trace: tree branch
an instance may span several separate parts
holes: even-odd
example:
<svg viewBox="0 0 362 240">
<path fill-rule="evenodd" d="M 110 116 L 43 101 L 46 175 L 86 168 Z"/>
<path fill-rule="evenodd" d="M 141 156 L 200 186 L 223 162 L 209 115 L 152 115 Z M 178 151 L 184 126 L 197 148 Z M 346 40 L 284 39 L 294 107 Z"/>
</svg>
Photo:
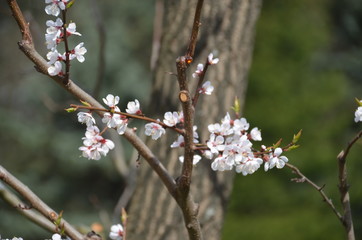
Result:
<svg viewBox="0 0 362 240">
<path fill-rule="evenodd" d="M 339 183 L 338 187 L 340 192 L 342 205 L 344 214 L 343 215 L 343 224 L 346 230 L 347 234 L 348 240 L 354 240 L 355 238 L 353 223 L 352 214 L 350 203 L 349 189 L 349 185 L 347 181 L 347 174 L 346 159 L 349 152 L 352 146 L 356 143 L 358 139 L 360 139 L 362 135 L 362 131 L 360 131 L 348 144 L 346 148 L 339 153 L 337 157 L 338 161 L 339 173 Z"/>
<path fill-rule="evenodd" d="M 298 183 L 306 182 L 319 192 L 323 199 L 328 205 L 330 207 L 337 217 L 341 222 L 343 225 L 343 218 L 334 205 L 331 199 L 329 198 L 328 197 L 323 190 L 324 186 L 321 187 L 316 184 L 308 178 L 295 166 L 291 164 L 287 163 L 286 162 L 286 166 L 293 170 L 292 172 L 299 176 L 301 178 L 296 178 L 291 180 L 294 181 Z"/>
<path fill-rule="evenodd" d="M 195 13 L 193 25 L 191 34 L 190 41 L 188 47 L 187 52 L 185 56 L 188 59 L 193 58 L 197 40 L 199 29 L 201 25 L 200 19 L 201 17 L 201 13 L 203 4 L 203 0 L 198 0 Z"/>
<path fill-rule="evenodd" d="M 0 164 L 0 179 L 16 191 L 22 196 L 29 201 L 32 207 L 41 213 L 41 214 L 52 222 L 53 222 L 57 219 L 59 215 L 52 209 L 47 205 L 35 194 L 26 186 L 11 174 L 4 168 Z M 65 233 L 74 240 L 83 240 L 83 235 L 74 228 L 66 221 L 62 218 L 59 226 L 64 226 Z M 55 231 L 55 228 L 52 230 Z"/>
<path fill-rule="evenodd" d="M 1 183 L 0 184 L 0 197 L 6 202 L 13 207 L 23 215 L 33 222 L 35 223 L 41 227 L 51 232 L 54 232 L 55 228 L 53 223 L 43 216 L 37 213 L 37 212 L 30 208 L 25 207 L 26 205 L 14 194 L 10 191 Z"/>
</svg>

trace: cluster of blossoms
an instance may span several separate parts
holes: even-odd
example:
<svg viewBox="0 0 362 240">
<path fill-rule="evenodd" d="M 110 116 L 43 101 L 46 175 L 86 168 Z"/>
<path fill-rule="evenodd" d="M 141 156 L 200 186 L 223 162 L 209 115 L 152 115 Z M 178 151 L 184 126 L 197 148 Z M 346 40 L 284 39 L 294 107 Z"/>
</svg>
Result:
<svg viewBox="0 0 362 240">
<path fill-rule="evenodd" d="M 362 122 L 362 100 L 357 100 L 357 101 L 359 105 L 359 106 L 355 112 L 355 119 L 354 119 L 356 123 L 358 122 Z"/>
<path fill-rule="evenodd" d="M 114 143 L 110 140 L 102 137 L 102 133 L 96 125 L 96 122 L 92 115 L 92 112 L 78 112 L 78 122 L 86 124 L 87 128 L 85 135 L 82 139 L 83 139 L 83 145 L 78 149 L 82 151 L 82 156 L 89 159 L 98 160 L 103 156 L 101 155 L 106 156 L 110 150 L 114 149 Z M 107 128 L 115 128 L 120 135 L 124 134 L 128 124 L 129 119 L 122 115 L 114 112 L 120 112 L 120 109 L 116 106 L 119 102 L 119 97 L 110 94 L 105 98 L 103 98 L 104 103 L 110 108 L 110 112 L 108 112 L 103 115 L 102 122 L 106 124 Z M 130 114 L 134 114 L 138 115 L 142 114 L 138 100 L 134 100 L 136 101 L 129 102 L 126 111 Z"/>
<path fill-rule="evenodd" d="M 76 31 L 76 24 L 72 22 L 68 24 L 64 23 L 61 18 L 56 18 L 56 21 L 50 20 L 46 21 L 46 25 L 47 27 L 45 37 L 47 49 L 49 49 L 47 56 L 49 66 L 48 71 L 49 75 L 54 76 L 58 75 L 61 76 L 65 74 L 62 71 L 62 62 L 70 61 L 76 58 L 80 63 L 85 61 L 84 55 L 87 51 L 85 47 L 83 47 L 84 43 L 82 42 L 77 45 L 74 49 L 68 50 L 62 54 L 57 51 L 57 46 L 68 37 L 72 35 L 76 35 L 81 36 L 81 34 Z M 61 12 L 66 10 L 67 6 L 72 1 L 68 0 L 45 0 L 45 4 L 50 4 L 45 7 L 45 12 L 49 15 L 57 17 Z"/>
</svg>

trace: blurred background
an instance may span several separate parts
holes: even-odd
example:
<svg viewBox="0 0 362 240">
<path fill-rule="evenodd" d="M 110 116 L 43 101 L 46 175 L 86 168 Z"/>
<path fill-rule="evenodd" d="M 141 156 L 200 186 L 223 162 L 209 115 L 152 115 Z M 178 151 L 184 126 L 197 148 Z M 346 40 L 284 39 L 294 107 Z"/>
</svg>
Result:
<svg viewBox="0 0 362 240">
<path fill-rule="evenodd" d="M 271 144 L 282 138 L 286 144 L 301 128 L 304 132 L 300 142 L 301 147 L 287 154 L 291 163 L 299 167 L 304 174 L 320 185 L 326 184 L 324 190 L 340 208 L 337 184 L 337 155 L 362 127 L 354 122 L 354 112 L 357 107 L 354 98 L 362 99 L 362 2 L 358 0 L 299 0 L 264 1 L 256 32 L 254 58 L 249 77 L 249 83 L 244 114 L 252 126 L 261 127 L 264 143 Z M 80 156 L 79 148 L 84 132 L 84 126 L 77 123 L 76 114 L 68 114 L 63 109 L 76 101 L 51 80 L 35 71 L 32 64 L 19 50 L 16 43 L 20 38 L 19 30 L 6 4 L 1 4 L 0 9 L 0 43 L 2 50 L 0 58 L 0 164 L 14 174 L 57 211 L 64 210 L 64 217 L 72 223 L 81 223 L 81 227 L 88 229 L 93 224 L 99 223 L 108 230 L 114 207 L 123 189 L 122 180 L 109 158 L 91 162 Z M 95 91 L 100 44 L 104 42 L 105 63 L 104 77 L 98 99 L 111 92 L 121 97 L 120 107 L 124 108 L 127 102 L 136 98 L 145 106 L 150 100 L 148 96 L 151 77 L 149 64 L 151 53 L 154 1 L 109 1 L 76 1 L 76 6 L 71 9 L 69 18 L 77 23 L 77 29 L 83 36 L 73 38 L 74 44 L 84 41 L 87 49 L 86 60 L 83 64 L 74 63 L 70 74 L 78 84 L 89 92 Z M 344 239 L 344 230 L 333 213 L 322 200 L 319 193 L 306 184 L 290 182 L 294 176 L 288 168 L 282 170 L 260 171 L 246 177 L 237 174 L 224 228 L 223 239 Z M 0 200 L 0 234 L 4 239 L 19 235 L 25 239 L 45 239 L 51 235 L 28 221 L 15 210 Z M 357 184 L 362 180 L 361 169 L 362 140 L 352 148 L 348 160 L 351 200 L 356 236 L 362 236 L 362 189 Z M 51 18 L 44 13 L 44 4 L 24 1 L 18 1 L 30 22 L 36 47 L 43 56 L 47 51 L 44 43 L 45 21 Z M 102 19 L 106 39 L 100 38 L 97 19 Z M 124 141 L 126 155 L 130 157 L 132 150 Z"/>
</svg>

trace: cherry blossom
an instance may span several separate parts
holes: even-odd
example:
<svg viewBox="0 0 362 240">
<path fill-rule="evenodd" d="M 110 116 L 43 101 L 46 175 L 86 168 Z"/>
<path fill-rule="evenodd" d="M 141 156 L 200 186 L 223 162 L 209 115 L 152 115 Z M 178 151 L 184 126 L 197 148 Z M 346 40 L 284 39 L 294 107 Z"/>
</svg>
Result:
<svg viewBox="0 0 362 240">
<path fill-rule="evenodd" d="M 61 235 L 57 233 L 56 233 L 52 235 L 52 240 L 61 240 Z"/>
<path fill-rule="evenodd" d="M 57 17 L 56 21 L 48 20 L 46 21 L 46 25 L 48 28 L 46 29 L 46 33 L 49 34 L 53 34 L 57 36 L 60 36 L 61 32 L 61 30 L 63 27 L 63 23 L 62 19 L 58 18 Z"/>
<path fill-rule="evenodd" d="M 211 84 L 211 82 L 210 81 L 206 81 L 202 86 L 200 90 L 199 89 L 199 93 L 209 95 L 211 95 L 212 91 L 213 93 L 214 88 Z"/>
<path fill-rule="evenodd" d="M 82 42 L 78 44 L 74 49 L 73 51 L 72 49 L 69 59 L 71 60 L 75 58 L 77 58 L 78 61 L 82 63 L 85 59 L 83 55 L 87 52 L 87 50 L 84 46 L 83 48 L 84 43 Z"/>
<path fill-rule="evenodd" d="M 108 128 L 115 128 L 120 124 L 121 120 L 121 116 L 119 114 L 111 113 L 106 113 L 103 115 L 102 122 L 106 124 Z M 117 107 L 116 107 L 117 109 L 119 108 Z"/>
<path fill-rule="evenodd" d="M 114 148 L 114 144 L 111 140 L 107 139 L 104 139 L 100 134 L 98 127 L 94 126 L 88 126 L 85 135 L 86 136 L 82 138 L 83 140 L 83 146 L 80 147 L 79 150 L 82 151 L 82 156 L 88 158 L 88 159 L 99 160 L 101 157 L 101 155 L 106 156 L 109 151 L 110 150 Z"/>
<path fill-rule="evenodd" d="M 57 61 L 61 61 L 65 60 L 65 57 L 58 52 L 57 49 L 53 49 L 55 50 L 48 52 L 47 56 L 48 62 L 48 64 L 53 64 Z"/>
<path fill-rule="evenodd" d="M 162 136 L 162 134 L 165 134 L 165 130 L 161 125 L 152 122 L 145 125 L 145 133 L 147 136 L 151 136 L 153 140 L 156 140 Z"/>
<path fill-rule="evenodd" d="M 48 4 L 50 3 L 50 5 L 47 5 L 45 8 L 45 12 L 49 15 L 58 16 L 60 12 L 60 10 L 65 10 L 66 5 L 65 4 L 70 0 L 45 0 L 45 3 Z"/>
<path fill-rule="evenodd" d="M 122 225 L 120 224 L 115 224 L 117 225 L 112 225 L 110 230 L 109 237 L 113 240 L 122 240 L 124 235 L 124 230 Z"/>
<path fill-rule="evenodd" d="M 240 172 L 245 176 L 249 174 L 253 174 L 254 172 L 260 168 L 260 166 L 263 162 L 264 161 L 260 158 L 250 158 L 249 160 L 242 164 L 237 165 L 236 168 L 236 172 L 240 173 Z"/>
<path fill-rule="evenodd" d="M 132 101 L 128 102 L 126 112 L 130 114 L 141 115 L 142 113 L 140 109 L 140 104 L 138 100 L 136 98 L 135 101 Z"/>
<path fill-rule="evenodd" d="M 170 147 L 172 148 L 183 147 L 184 145 L 184 137 L 181 135 L 179 135 L 176 141 L 172 143 Z"/>
<path fill-rule="evenodd" d="M 256 127 L 254 127 L 250 132 L 251 139 L 255 141 L 261 141 L 262 139 L 261 135 L 261 131 Z"/>
<path fill-rule="evenodd" d="M 96 123 L 94 118 L 93 117 L 91 113 L 83 112 L 78 112 L 77 117 L 78 115 L 78 122 L 83 123 L 84 123 L 89 127 L 95 124 Z"/>
<path fill-rule="evenodd" d="M 223 151 L 225 149 L 225 145 L 223 145 L 224 141 L 224 137 L 220 135 L 211 134 L 210 137 L 209 142 L 208 140 L 207 145 L 212 153 L 219 153 L 219 151 Z"/>
<path fill-rule="evenodd" d="M 66 29 L 67 35 L 76 35 L 81 36 L 81 34 L 80 33 L 76 31 L 76 23 L 72 22 L 73 23 L 69 23 Z"/>
<path fill-rule="evenodd" d="M 276 165 L 276 168 L 280 169 L 284 167 L 286 162 L 288 162 L 288 158 L 284 156 L 280 156 L 283 151 L 281 148 L 276 148 L 273 153 L 270 154 L 269 159 L 264 165 L 264 170 L 267 171 L 270 169 L 274 168 Z"/>
<path fill-rule="evenodd" d="M 360 106 L 360 108 L 359 106 L 355 112 L 355 119 L 354 119 L 356 123 L 360 121 L 362 122 L 362 106 Z"/>
<path fill-rule="evenodd" d="M 48 72 L 50 76 L 62 75 L 62 66 L 61 62 L 57 61 L 53 64 L 55 65 L 51 65 L 48 69 Z"/>
<path fill-rule="evenodd" d="M 202 65 L 201 63 L 197 65 L 197 67 L 196 71 L 192 74 L 193 78 L 195 78 L 199 77 L 202 73 L 204 68 L 203 63 Z"/>
<path fill-rule="evenodd" d="M 164 119 L 163 121 L 167 126 L 172 127 L 176 125 L 178 122 L 179 124 L 179 114 L 176 112 L 170 113 L 172 112 L 166 112 L 164 115 Z"/>
<path fill-rule="evenodd" d="M 213 65 L 218 63 L 219 62 L 219 58 L 213 58 L 213 53 L 210 53 L 208 56 L 208 64 Z"/>
<path fill-rule="evenodd" d="M 115 96 L 111 94 L 109 94 L 105 97 L 107 98 L 103 98 L 103 102 L 111 108 L 114 108 L 119 102 L 119 98 L 120 100 L 119 96 Z"/>
<path fill-rule="evenodd" d="M 125 132 L 127 128 L 128 123 L 128 119 L 121 119 L 121 121 L 119 121 L 116 127 L 117 132 L 119 135 L 123 135 Z"/>
<path fill-rule="evenodd" d="M 234 167 L 233 166 L 227 163 L 225 157 L 221 156 L 218 157 L 212 162 L 211 167 L 214 171 L 221 171 L 230 170 Z"/>
</svg>

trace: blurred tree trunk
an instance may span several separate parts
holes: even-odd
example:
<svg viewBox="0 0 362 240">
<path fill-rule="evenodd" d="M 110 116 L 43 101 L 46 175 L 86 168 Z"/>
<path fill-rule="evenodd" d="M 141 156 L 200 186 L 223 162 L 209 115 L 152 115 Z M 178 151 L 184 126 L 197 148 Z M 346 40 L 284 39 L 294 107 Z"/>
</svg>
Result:
<svg viewBox="0 0 362 240">
<path fill-rule="evenodd" d="M 207 125 L 219 121 L 230 109 L 236 96 L 240 99 L 242 107 L 247 85 L 247 77 L 252 55 L 255 25 L 258 17 L 261 5 L 261 0 L 211 0 L 205 1 L 202 14 L 200 33 L 193 63 L 189 69 L 189 80 L 191 85 L 197 81 L 191 77 L 192 72 L 196 70 L 197 63 L 204 63 L 209 53 L 214 52 L 221 61 L 215 66 L 210 66 L 205 79 L 211 81 L 215 88 L 212 96 L 201 96 L 196 110 L 197 114 L 196 121 L 202 143 L 208 138 Z M 176 72 L 175 65 L 175 59 L 179 56 L 185 54 L 191 30 L 197 0 L 182 1 L 169 0 L 158 2 L 156 17 L 163 12 L 162 19 L 162 26 L 156 26 L 156 41 L 153 45 L 157 47 L 157 38 L 160 39 L 158 57 L 153 57 L 154 79 L 150 105 L 147 110 L 162 120 L 164 112 L 178 110 L 178 89 L 176 77 L 166 72 Z M 139 171 L 137 187 L 128 212 L 128 239 L 157 240 L 163 239 L 182 240 L 186 239 L 187 235 L 180 210 L 159 179 L 143 161 Z M 192 194 L 196 202 L 200 204 L 199 217 L 205 240 L 220 239 L 222 225 L 226 209 L 226 205 L 232 188 L 233 172 L 217 173 L 211 170 L 210 161 L 205 159 L 195 167 L 192 183 Z M 148 138 L 147 143 L 175 178 L 180 174 L 181 165 L 177 158 L 183 152 L 169 147 L 177 136 L 168 131 L 168 135 L 156 141 Z"/>
</svg>

